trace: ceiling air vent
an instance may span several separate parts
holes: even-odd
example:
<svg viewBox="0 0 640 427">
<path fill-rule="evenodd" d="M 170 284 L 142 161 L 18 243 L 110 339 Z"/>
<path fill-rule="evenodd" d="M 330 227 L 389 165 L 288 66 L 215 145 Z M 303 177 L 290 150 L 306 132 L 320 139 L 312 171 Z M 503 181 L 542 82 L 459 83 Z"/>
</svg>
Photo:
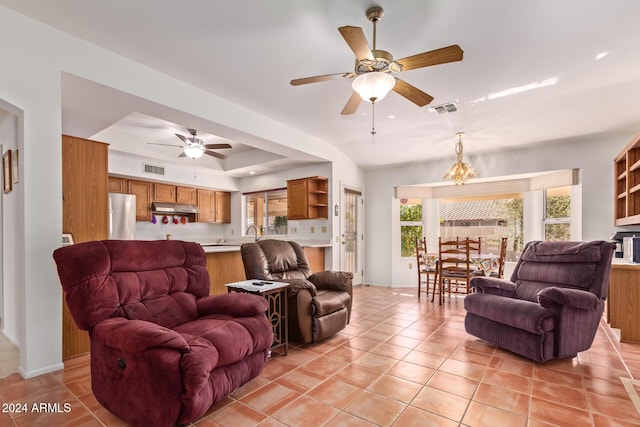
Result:
<svg viewBox="0 0 640 427">
<path fill-rule="evenodd" d="M 143 169 L 144 173 L 147 173 L 160 175 L 164 176 L 165 174 L 165 167 L 144 163 L 143 165 Z"/>
<path fill-rule="evenodd" d="M 429 108 L 429 110 L 435 112 L 440 115 L 442 114 L 455 112 L 458 111 L 458 100 L 446 103 L 434 106 Z"/>
</svg>

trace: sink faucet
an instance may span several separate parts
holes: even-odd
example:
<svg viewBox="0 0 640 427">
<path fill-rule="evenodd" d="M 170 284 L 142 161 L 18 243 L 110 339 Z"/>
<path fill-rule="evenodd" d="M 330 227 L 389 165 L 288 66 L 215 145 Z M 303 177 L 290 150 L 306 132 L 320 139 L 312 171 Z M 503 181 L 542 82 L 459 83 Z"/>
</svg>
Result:
<svg viewBox="0 0 640 427">
<path fill-rule="evenodd" d="M 260 237 L 258 235 L 258 231 L 256 226 L 254 225 L 249 225 L 245 233 L 248 236 L 250 236 L 250 231 L 253 229 L 255 241 L 261 240 L 260 239 Z"/>
</svg>

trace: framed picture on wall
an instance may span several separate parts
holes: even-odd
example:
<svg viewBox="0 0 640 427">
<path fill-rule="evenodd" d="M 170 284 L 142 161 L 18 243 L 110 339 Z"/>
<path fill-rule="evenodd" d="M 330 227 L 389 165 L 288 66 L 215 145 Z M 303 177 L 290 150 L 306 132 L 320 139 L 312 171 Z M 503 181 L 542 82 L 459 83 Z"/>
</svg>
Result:
<svg viewBox="0 0 640 427">
<path fill-rule="evenodd" d="M 13 184 L 15 184 L 19 182 L 19 164 L 18 155 L 18 151 L 17 149 L 12 151 L 12 158 L 11 162 L 12 168 L 12 178 Z"/>
<path fill-rule="evenodd" d="M 8 193 L 12 191 L 12 181 L 13 183 L 12 174 L 12 150 L 7 150 L 2 157 L 2 175 L 3 189 L 4 193 Z"/>
</svg>

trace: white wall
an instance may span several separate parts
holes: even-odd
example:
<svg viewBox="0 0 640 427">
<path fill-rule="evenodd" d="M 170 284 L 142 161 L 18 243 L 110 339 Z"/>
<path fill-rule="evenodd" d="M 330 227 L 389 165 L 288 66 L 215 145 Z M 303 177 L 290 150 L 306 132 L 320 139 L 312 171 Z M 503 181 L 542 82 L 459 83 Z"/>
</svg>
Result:
<svg viewBox="0 0 640 427">
<path fill-rule="evenodd" d="M 534 172 L 576 168 L 581 169 L 582 203 L 582 240 L 608 239 L 613 230 L 613 157 L 634 137 L 634 134 L 609 136 L 595 135 L 555 141 L 520 149 L 486 153 L 475 155 L 466 153 L 467 162 L 474 166 L 481 177 L 510 175 Z M 394 210 L 394 186 L 440 182 L 442 175 L 455 159 L 416 163 L 366 172 L 366 189 L 368 196 L 366 207 L 366 250 L 365 269 L 367 276 L 367 283 L 386 286 L 407 285 L 406 281 L 410 274 L 398 274 L 399 270 L 408 268 L 406 261 L 402 262 L 395 241 L 398 233 L 392 229 Z"/>
<path fill-rule="evenodd" d="M 4 284 L 24 293 L 16 295 L 16 324 L 12 326 L 20 347 L 20 371 L 23 376 L 30 377 L 61 368 L 62 341 L 61 322 L 61 291 L 51 256 L 61 241 L 62 210 L 61 135 L 61 73 L 69 73 L 234 129 L 295 149 L 301 148 L 313 155 L 330 160 L 337 156 L 345 168 L 357 170 L 356 166 L 330 145 L 260 114 L 231 103 L 151 69 L 39 23 L 0 6 L 0 39 L 8 42 L 0 44 L 0 56 L 4 65 L 0 70 L 0 98 L 23 112 L 22 127 L 18 126 L 18 143 L 22 160 L 22 180 L 23 202 L 19 203 L 13 224 L 24 227 L 24 236 L 20 232 L 10 244 L 16 251 L 16 272 Z"/>
</svg>

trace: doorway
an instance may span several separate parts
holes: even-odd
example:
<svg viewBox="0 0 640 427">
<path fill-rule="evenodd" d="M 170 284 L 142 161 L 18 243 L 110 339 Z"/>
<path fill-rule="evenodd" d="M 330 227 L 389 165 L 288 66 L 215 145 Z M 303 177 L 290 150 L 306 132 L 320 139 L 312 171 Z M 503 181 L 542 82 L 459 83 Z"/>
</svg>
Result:
<svg viewBox="0 0 640 427">
<path fill-rule="evenodd" d="M 342 200 L 342 211 L 340 227 L 341 231 L 340 260 L 340 270 L 353 273 L 353 285 L 358 285 L 363 283 L 364 278 L 363 266 L 364 230 L 363 223 L 364 201 L 361 190 L 342 186 L 341 196 Z"/>
</svg>

